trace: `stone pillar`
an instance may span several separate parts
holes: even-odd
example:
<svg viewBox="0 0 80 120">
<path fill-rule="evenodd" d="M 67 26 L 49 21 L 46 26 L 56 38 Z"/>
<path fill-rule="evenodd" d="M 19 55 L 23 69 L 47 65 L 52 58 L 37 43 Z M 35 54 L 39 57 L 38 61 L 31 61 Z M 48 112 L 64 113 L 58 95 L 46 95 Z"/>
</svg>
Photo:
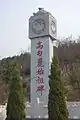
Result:
<svg viewBox="0 0 80 120">
<path fill-rule="evenodd" d="M 33 16 L 30 17 L 29 22 L 29 37 L 31 40 L 31 111 L 30 116 L 33 118 L 46 118 L 48 114 L 47 106 L 48 102 L 49 84 L 48 85 L 49 79 L 48 77 L 50 72 L 50 67 L 53 55 L 53 41 L 56 40 L 56 33 L 57 35 L 56 28 L 56 19 L 48 12 L 41 8 L 38 9 L 40 10 L 36 13 L 33 13 Z"/>
</svg>

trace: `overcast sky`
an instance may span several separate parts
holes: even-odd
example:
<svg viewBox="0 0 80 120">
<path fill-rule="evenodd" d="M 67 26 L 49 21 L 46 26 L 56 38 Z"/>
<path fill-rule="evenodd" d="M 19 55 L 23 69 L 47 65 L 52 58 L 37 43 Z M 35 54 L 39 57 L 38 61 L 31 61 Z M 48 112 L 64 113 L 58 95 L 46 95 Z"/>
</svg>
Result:
<svg viewBox="0 0 80 120">
<path fill-rule="evenodd" d="M 38 10 L 37 8 L 41 7 L 50 12 L 57 20 L 57 26 L 58 32 L 57 36 L 60 37 L 66 37 L 72 34 L 74 36 L 79 36 L 80 34 L 80 0 L 0 0 L 0 54 L 1 58 L 9 56 L 12 56 L 17 54 L 22 50 L 28 50 L 28 46 L 30 45 L 30 41 L 28 38 L 28 20 L 32 13 L 37 11 Z"/>
</svg>

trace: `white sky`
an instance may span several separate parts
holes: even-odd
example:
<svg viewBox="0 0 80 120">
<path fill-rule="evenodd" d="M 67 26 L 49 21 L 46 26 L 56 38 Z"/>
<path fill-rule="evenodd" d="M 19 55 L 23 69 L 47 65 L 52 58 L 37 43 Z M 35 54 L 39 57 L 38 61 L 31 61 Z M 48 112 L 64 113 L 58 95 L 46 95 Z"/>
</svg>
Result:
<svg viewBox="0 0 80 120">
<path fill-rule="evenodd" d="M 30 16 L 31 16 L 33 12 L 36 12 L 38 7 L 42 7 L 46 10 L 50 12 L 57 20 L 58 37 L 66 37 L 72 34 L 74 36 L 79 36 L 80 34 L 80 0 L 0 0 L 0 54 L 1 58 L 8 56 L 12 56 L 17 54 L 22 50 L 28 50 L 28 46 L 30 45 L 30 41 L 28 38 L 28 20 Z"/>
</svg>

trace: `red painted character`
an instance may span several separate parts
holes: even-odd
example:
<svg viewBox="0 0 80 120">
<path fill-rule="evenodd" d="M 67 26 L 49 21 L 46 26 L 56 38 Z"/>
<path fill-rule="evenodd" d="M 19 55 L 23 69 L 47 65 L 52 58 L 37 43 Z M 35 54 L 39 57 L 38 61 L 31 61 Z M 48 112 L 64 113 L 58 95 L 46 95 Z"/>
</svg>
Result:
<svg viewBox="0 0 80 120">
<path fill-rule="evenodd" d="M 44 77 L 39 77 L 39 75 L 36 81 L 39 83 L 37 84 L 44 83 L 43 78 Z"/>
<path fill-rule="evenodd" d="M 42 68 L 38 68 L 37 72 L 36 70 L 37 75 L 43 75 L 44 73 L 44 69 Z"/>
<path fill-rule="evenodd" d="M 37 43 L 37 47 L 35 48 L 39 49 L 42 49 L 43 47 L 42 42 L 40 41 Z"/>
<path fill-rule="evenodd" d="M 38 65 L 36 66 L 40 67 L 43 67 L 42 62 L 42 58 L 40 58 L 42 57 L 38 58 Z"/>
<path fill-rule="evenodd" d="M 37 53 L 38 56 L 41 57 L 43 53 L 43 51 L 42 50 L 38 50 Z"/>
<path fill-rule="evenodd" d="M 37 87 L 37 92 L 41 92 L 41 97 L 42 95 L 42 94 L 45 89 L 44 90 L 44 85 L 41 85 Z"/>
</svg>

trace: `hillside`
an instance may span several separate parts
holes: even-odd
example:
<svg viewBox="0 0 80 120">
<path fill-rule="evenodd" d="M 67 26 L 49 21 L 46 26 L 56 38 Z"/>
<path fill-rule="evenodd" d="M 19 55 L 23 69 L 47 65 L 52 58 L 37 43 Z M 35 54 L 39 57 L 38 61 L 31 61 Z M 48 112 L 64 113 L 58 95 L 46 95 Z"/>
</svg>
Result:
<svg viewBox="0 0 80 120">
<path fill-rule="evenodd" d="M 65 82 L 64 82 L 66 87 L 68 90 L 68 100 L 78 100 L 76 101 L 80 100 L 79 95 L 80 93 L 78 89 L 77 90 L 73 90 L 72 87 L 71 83 L 70 85 L 69 82 L 69 81 L 67 77 L 66 76 L 68 72 L 72 70 L 72 64 L 76 62 L 76 60 L 79 60 L 80 62 L 80 42 L 77 43 L 73 41 L 74 42 L 68 41 L 68 42 L 66 41 L 64 42 L 60 42 L 58 43 L 58 47 L 54 47 L 54 48 L 57 52 L 59 58 L 61 71 L 62 75 L 65 80 Z M 0 74 L 2 70 L 7 63 L 7 61 L 15 61 L 21 65 L 21 74 L 23 81 L 24 92 L 25 96 L 29 96 L 26 98 L 30 99 L 30 56 L 31 58 L 30 53 L 24 53 L 23 55 L 23 52 L 20 56 L 16 56 L 5 58 L 0 61 Z M 1 76 L 0 77 L 0 103 L 4 103 L 7 98 L 7 86 L 5 85 L 3 80 Z M 26 94 L 26 91 L 28 91 L 28 94 Z M 70 92 L 69 90 L 70 88 Z"/>
</svg>

